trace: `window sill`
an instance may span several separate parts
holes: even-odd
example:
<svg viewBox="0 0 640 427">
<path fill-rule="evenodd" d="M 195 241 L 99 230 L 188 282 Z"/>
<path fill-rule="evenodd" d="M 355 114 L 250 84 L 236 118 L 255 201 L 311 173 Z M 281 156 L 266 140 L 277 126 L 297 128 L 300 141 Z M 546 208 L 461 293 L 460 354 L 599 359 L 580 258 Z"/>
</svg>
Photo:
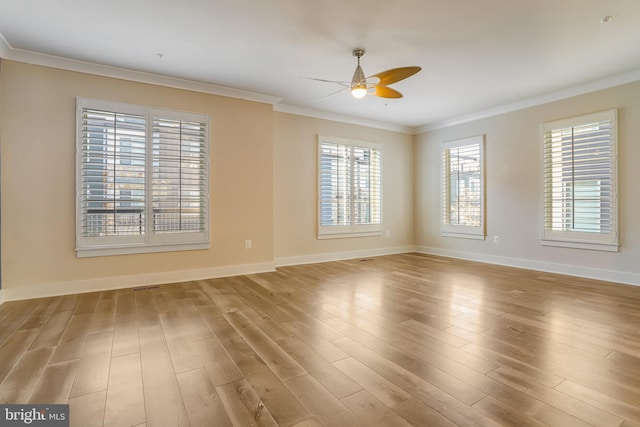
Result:
<svg viewBox="0 0 640 427">
<path fill-rule="evenodd" d="M 612 252 L 619 252 L 619 244 L 615 243 L 586 242 L 568 241 L 558 240 L 541 239 L 541 245 L 545 246 L 569 248 L 601 251 Z"/>
<path fill-rule="evenodd" d="M 336 233 L 332 233 L 318 234 L 318 240 L 331 239 L 349 238 L 366 237 L 373 237 L 382 235 L 382 231 L 375 231 L 371 232 L 356 232 Z"/>
<path fill-rule="evenodd" d="M 76 256 L 79 258 L 89 257 L 110 256 L 151 253 L 168 252 L 210 249 L 210 242 L 202 242 L 200 243 L 170 244 L 152 245 L 148 244 L 140 245 L 119 245 L 98 247 L 82 248 L 76 248 Z"/>
<path fill-rule="evenodd" d="M 473 234 L 459 233 L 445 232 L 441 232 L 441 236 L 444 237 L 460 238 L 464 239 L 481 240 L 485 240 L 486 236 L 483 234 Z"/>
</svg>

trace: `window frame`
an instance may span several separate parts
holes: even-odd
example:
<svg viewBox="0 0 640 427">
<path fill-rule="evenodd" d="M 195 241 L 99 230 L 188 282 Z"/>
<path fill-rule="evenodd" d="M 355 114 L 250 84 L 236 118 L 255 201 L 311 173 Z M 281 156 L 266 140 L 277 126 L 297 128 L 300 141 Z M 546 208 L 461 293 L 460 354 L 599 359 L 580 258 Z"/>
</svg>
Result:
<svg viewBox="0 0 640 427">
<path fill-rule="evenodd" d="M 89 257 L 191 250 L 208 249 L 210 245 L 210 122 L 208 115 L 149 107 L 125 103 L 78 97 L 76 103 L 76 257 Z M 145 122 L 144 203 L 144 234 L 91 237 L 83 236 L 83 190 L 82 185 L 83 171 L 82 167 L 83 157 L 83 113 L 86 109 L 144 116 Z M 204 138 L 204 164 L 203 231 L 189 232 L 153 233 L 153 170 L 154 118 L 165 120 L 179 120 L 203 123 L 205 127 Z"/>
<path fill-rule="evenodd" d="M 383 228 L 383 153 L 381 144 L 373 142 L 355 139 L 325 136 L 319 135 L 317 145 L 318 154 L 317 163 L 317 183 L 318 199 L 317 239 L 324 239 L 366 237 L 381 236 Z M 349 147 L 351 154 L 355 147 L 374 150 L 378 153 L 379 163 L 378 185 L 379 189 L 378 201 L 379 211 L 377 214 L 379 217 L 379 222 L 354 224 L 354 211 L 357 204 L 351 203 L 350 210 L 351 220 L 350 224 L 338 225 L 323 225 L 322 222 L 322 158 L 322 148 L 323 144 L 334 144 Z M 354 179 L 353 156 L 351 156 L 350 165 L 350 183 L 349 198 L 353 197 Z"/>
<path fill-rule="evenodd" d="M 541 197 L 540 207 L 541 211 L 540 240 L 541 245 L 548 246 L 614 252 L 619 252 L 619 228 L 618 214 L 619 210 L 618 191 L 618 143 L 617 120 L 617 109 L 612 109 L 543 123 L 540 127 L 541 153 Z M 599 122 L 605 122 L 610 120 L 610 150 L 611 154 L 610 163 L 610 173 L 609 177 L 611 184 L 610 210 L 611 233 L 564 230 L 550 230 L 548 226 L 549 222 L 546 195 L 546 162 L 545 158 L 546 142 L 546 133 L 568 128 L 573 128 Z"/>
<path fill-rule="evenodd" d="M 440 178 L 440 213 L 441 237 L 448 237 L 481 240 L 485 240 L 486 236 L 485 185 L 485 160 L 484 135 L 477 135 L 475 136 L 467 137 L 441 143 L 440 152 L 441 165 Z M 447 214 L 444 212 L 449 212 L 451 208 L 451 202 L 447 203 L 449 191 L 450 179 L 450 164 L 445 162 L 445 152 L 450 149 L 465 147 L 474 145 L 479 145 L 479 176 L 480 182 L 479 186 L 480 196 L 480 224 L 477 226 L 458 224 L 451 224 L 447 219 Z"/>
</svg>

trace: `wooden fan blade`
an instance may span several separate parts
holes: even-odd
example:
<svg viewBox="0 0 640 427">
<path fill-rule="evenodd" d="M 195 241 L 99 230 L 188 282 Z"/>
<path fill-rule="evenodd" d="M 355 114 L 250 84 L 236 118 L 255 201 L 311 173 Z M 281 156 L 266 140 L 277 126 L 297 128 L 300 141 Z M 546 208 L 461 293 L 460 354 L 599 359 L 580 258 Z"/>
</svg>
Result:
<svg viewBox="0 0 640 427">
<path fill-rule="evenodd" d="M 380 79 L 378 84 L 383 85 L 388 85 L 400 81 L 409 77 L 421 71 L 421 67 L 415 66 L 409 66 L 407 67 L 403 67 L 391 69 L 372 75 L 371 77 L 376 77 Z"/>
<path fill-rule="evenodd" d="M 384 98 L 402 98 L 403 96 L 402 94 L 394 89 L 388 87 L 384 85 L 382 85 L 376 84 L 378 85 L 373 85 L 375 89 L 375 91 L 373 95 Z"/>
</svg>

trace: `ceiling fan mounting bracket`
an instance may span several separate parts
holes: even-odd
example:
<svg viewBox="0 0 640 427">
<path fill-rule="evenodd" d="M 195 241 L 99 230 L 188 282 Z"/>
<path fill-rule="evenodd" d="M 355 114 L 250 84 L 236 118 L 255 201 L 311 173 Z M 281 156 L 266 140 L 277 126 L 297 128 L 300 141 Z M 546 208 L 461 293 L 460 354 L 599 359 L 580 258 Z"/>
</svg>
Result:
<svg viewBox="0 0 640 427">
<path fill-rule="evenodd" d="M 363 57 L 364 56 L 366 52 L 365 49 L 361 48 L 355 48 L 352 52 L 353 56 L 358 58 L 358 59 Z"/>
</svg>

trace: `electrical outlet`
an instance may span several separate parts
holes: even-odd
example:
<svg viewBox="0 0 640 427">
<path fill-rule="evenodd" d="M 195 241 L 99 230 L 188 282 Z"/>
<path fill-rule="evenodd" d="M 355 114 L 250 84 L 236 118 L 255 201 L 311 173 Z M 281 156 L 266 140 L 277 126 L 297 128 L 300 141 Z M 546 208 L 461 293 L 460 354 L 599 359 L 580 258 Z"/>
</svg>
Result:
<svg viewBox="0 0 640 427">
<path fill-rule="evenodd" d="M 386 237 L 389 238 L 390 236 L 390 232 L 388 229 L 386 232 Z"/>
<path fill-rule="evenodd" d="M 245 249 L 251 249 L 252 247 L 252 241 L 250 240 L 245 240 Z"/>
<path fill-rule="evenodd" d="M 498 235 L 494 235 L 493 238 L 493 242 L 497 244 L 500 243 L 500 236 Z"/>
</svg>

